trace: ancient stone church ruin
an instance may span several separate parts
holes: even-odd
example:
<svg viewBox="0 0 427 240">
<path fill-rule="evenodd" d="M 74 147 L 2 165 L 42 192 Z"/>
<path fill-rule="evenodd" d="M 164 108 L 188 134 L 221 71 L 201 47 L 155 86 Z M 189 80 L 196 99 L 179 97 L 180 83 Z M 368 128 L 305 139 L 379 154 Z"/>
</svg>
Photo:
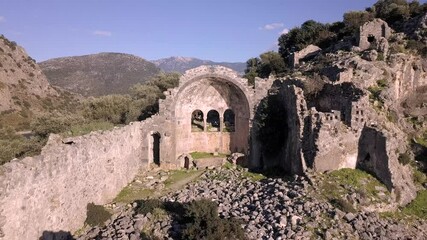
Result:
<svg viewBox="0 0 427 240">
<path fill-rule="evenodd" d="M 52 135 L 40 156 L 13 161 L 2 166 L 0 178 L 2 185 L 0 227 L 3 239 L 30 239 L 41 235 L 42 231 L 77 230 L 86 218 L 86 205 L 91 202 L 102 204 L 109 202 L 135 176 L 139 169 L 146 169 L 152 164 L 168 169 L 183 168 L 187 163 L 179 157 L 195 151 L 229 153 L 240 152 L 247 157 L 243 164 L 250 168 L 264 168 L 280 166 L 287 173 L 302 174 L 309 169 L 324 171 L 348 167 L 361 167 L 371 172 L 384 182 L 391 191 L 398 189 L 402 194 L 401 202 L 408 202 L 414 195 L 413 186 L 407 173 L 397 161 L 396 145 L 389 133 L 376 129 L 372 122 L 373 116 L 367 105 L 367 100 L 345 81 L 329 87 L 328 93 L 322 95 L 315 101 L 307 101 L 300 85 L 303 80 L 293 79 L 258 79 L 255 87 L 250 85 L 234 71 L 220 66 L 203 66 L 188 71 L 182 76 L 178 88 L 167 90 L 165 99 L 161 100 L 159 113 L 142 122 L 135 122 L 127 126 L 104 132 L 95 132 L 84 136 L 67 139 Z M 283 125 L 286 133 L 280 143 L 280 151 L 273 156 L 267 156 L 262 150 L 262 144 L 257 137 L 259 128 L 256 116 L 261 100 L 276 95 L 284 112 Z M 50 216 L 41 220 L 40 216 Z"/>
<path fill-rule="evenodd" d="M 40 155 L 12 161 L 0 167 L 0 239 L 37 239 L 45 231 L 75 231 L 81 227 L 86 217 L 86 207 L 88 203 L 105 204 L 111 201 L 139 172 L 154 166 L 166 169 L 176 169 L 190 166 L 188 154 L 194 152 L 222 153 L 226 154 L 239 153 L 243 160 L 241 164 L 251 169 L 266 169 L 273 168 L 289 174 L 306 174 L 312 171 L 322 172 L 344 168 L 361 168 L 381 180 L 399 203 L 406 204 L 414 198 L 416 193 L 410 168 L 399 163 L 398 157 L 406 151 L 406 135 L 382 113 L 375 109 L 380 104 L 369 98 L 368 87 L 377 85 L 380 78 L 389 86 L 380 94 L 397 101 L 386 101 L 381 103 L 391 111 L 412 92 L 427 86 L 427 62 L 417 57 L 398 54 L 389 57 L 389 63 L 379 62 L 375 63 L 351 52 L 326 55 L 333 60 L 321 91 L 309 96 L 303 90 L 309 79 L 302 76 L 290 76 L 283 78 L 256 79 L 255 87 L 248 84 L 246 80 L 230 69 L 218 66 L 203 66 L 189 70 L 180 78 L 179 87 L 165 91 L 166 97 L 159 102 L 159 113 L 146 120 L 108 131 L 99 131 L 82 136 L 65 139 L 53 134 Z M 362 25 L 358 51 L 374 48 L 386 53 L 387 40 L 392 31 L 381 19 Z M 321 50 L 315 47 L 303 52 L 294 59 L 295 67 L 308 54 L 316 54 Z M 264 142 L 262 135 L 275 135 L 274 141 Z M 274 126 L 269 126 L 268 118 L 273 114 Z"/>
</svg>

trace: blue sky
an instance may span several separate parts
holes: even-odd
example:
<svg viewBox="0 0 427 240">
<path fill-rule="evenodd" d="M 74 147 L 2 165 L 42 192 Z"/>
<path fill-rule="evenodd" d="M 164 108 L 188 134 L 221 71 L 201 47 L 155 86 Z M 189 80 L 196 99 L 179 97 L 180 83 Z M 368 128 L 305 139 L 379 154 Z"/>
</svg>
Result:
<svg viewBox="0 0 427 240">
<path fill-rule="evenodd" d="M 0 33 L 24 47 L 30 55 L 38 61 L 41 61 L 56 57 L 80 55 L 102 52 L 120 52 L 133 54 L 151 60 L 172 56 L 183 56 L 228 62 L 244 61 L 261 53 L 275 48 L 277 40 L 281 32 L 299 25 L 310 18 L 322 22 L 331 22 L 342 20 L 343 13 L 350 10 L 361 10 L 373 4 L 376 0 L 168 0 L 35 0 L 0 0 Z"/>
</svg>

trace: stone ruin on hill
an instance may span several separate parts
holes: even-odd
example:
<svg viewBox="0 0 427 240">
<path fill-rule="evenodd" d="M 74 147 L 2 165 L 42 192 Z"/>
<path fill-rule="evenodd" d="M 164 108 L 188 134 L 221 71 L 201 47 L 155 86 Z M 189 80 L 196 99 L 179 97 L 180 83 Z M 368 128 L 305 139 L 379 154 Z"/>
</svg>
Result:
<svg viewBox="0 0 427 240">
<path fill-rule="evenodd" d="M 305 174 L 311 171 L 323 172 L 343 168 L 360 168 L 372 174 L 382 181 L 400 204 L 406 204 L 417 195 L 410 166 L 399 164 L 399 155 L 406 152 L 406 134 L 376 111 L 368 96 L 367 88 L 390 71 L 390 87 L 383 93 L 390 99 L 403 99 L 413 91 L 427 85 L 427 64 L 422 60 L 404 55 L 392 56 L 390 66 L 366 61 L 356 54 L 337 54 L 333 75 L 318 94 L 309 96 L 303 90 L 307 79 L 300 77 L 257 79 L 255 86 L 251 86 L 233 70 L 218 66 L 203 66 L 189 70 L 180 78 L 179 87 L 165 91 L 166 98 L 159 102 L 159 113 L 146 120 L 108 131 L 93 132 L 88 135 L 66 139 L 52 135 L 40 155 L 10 162 L 0 167 L 0 239 L 37 239 L 45 231 L 75 231 L 80 228 L 86 217 L 86 207 L 87 203 L 105 204 L 111 201 L 134 177 L 140 169 L 145 170 L 154 165 L 166 169 L 188 167 L 188 153 L 195 152 L 240 153 L 240 164 L 253 169 L 280 169 L 287 174 Z M 381 30 L 378 36 L 372 33 L 376 39 L 386 39 L 389 30 L 380 23 Z M 264 142 L 263 136 L 275 135 L 274 141 Z M 371 33 L 362 31 L 361 37 L 369 38 Z M 392 109 L 392 100 L 383 104 Z M 371 24 L 366 24 L 365 28 L 371 32 Z M 360 50 L 366 45 L 361 41 Z"/>
</svg>

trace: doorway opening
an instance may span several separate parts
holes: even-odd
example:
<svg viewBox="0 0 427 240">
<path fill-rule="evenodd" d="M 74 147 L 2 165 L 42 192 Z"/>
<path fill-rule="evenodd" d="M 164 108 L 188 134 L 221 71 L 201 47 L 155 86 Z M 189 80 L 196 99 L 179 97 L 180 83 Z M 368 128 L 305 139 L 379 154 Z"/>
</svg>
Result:
<svg viewBox="0 0 427 240">
<path fill-rule="evenodd" d="M 152 133 L 153 141 L 153 147 L 152 151 L 153 163 L 157 165 L 158 166 L 160 166 L 160 139 L 161 137 L 159 133 L 157 132 L 153 134 Z"/>
</svg>

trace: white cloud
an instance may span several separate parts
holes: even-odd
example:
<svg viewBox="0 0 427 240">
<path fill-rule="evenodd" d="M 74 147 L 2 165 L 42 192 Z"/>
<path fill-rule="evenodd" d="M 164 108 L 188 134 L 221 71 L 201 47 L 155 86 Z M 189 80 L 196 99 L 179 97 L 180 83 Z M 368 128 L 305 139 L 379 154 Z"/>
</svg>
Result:
<svg viewBox="0 0 427 240">
<path fill-rule="evenodd" d="M 0 22 L 4 22 L 5 21 L 5 17 L 4 16 L 0 16 Z"/>
<path fill-rule="evenodd" d="M 95 31 L 94 30 L 92 34 L 98 36 L 108 37 L 112 36 L 112 32 L 108 31 L 98 30 Z"/>
<path fill-rule="evenodd" d="M 288 34 L 289 33 L 289 29 L 288 28 L 284 28 L 280 33 L 279 31 L 279 35 Z"/>
<path fill-rule="evenodd" d="M 272 24 L 267 24 L 262 27 L 258 28 L 261 30 L 272 30 L 283 27 L 285 25 L 282 23 L 270 23 Z"/>
</svg>

